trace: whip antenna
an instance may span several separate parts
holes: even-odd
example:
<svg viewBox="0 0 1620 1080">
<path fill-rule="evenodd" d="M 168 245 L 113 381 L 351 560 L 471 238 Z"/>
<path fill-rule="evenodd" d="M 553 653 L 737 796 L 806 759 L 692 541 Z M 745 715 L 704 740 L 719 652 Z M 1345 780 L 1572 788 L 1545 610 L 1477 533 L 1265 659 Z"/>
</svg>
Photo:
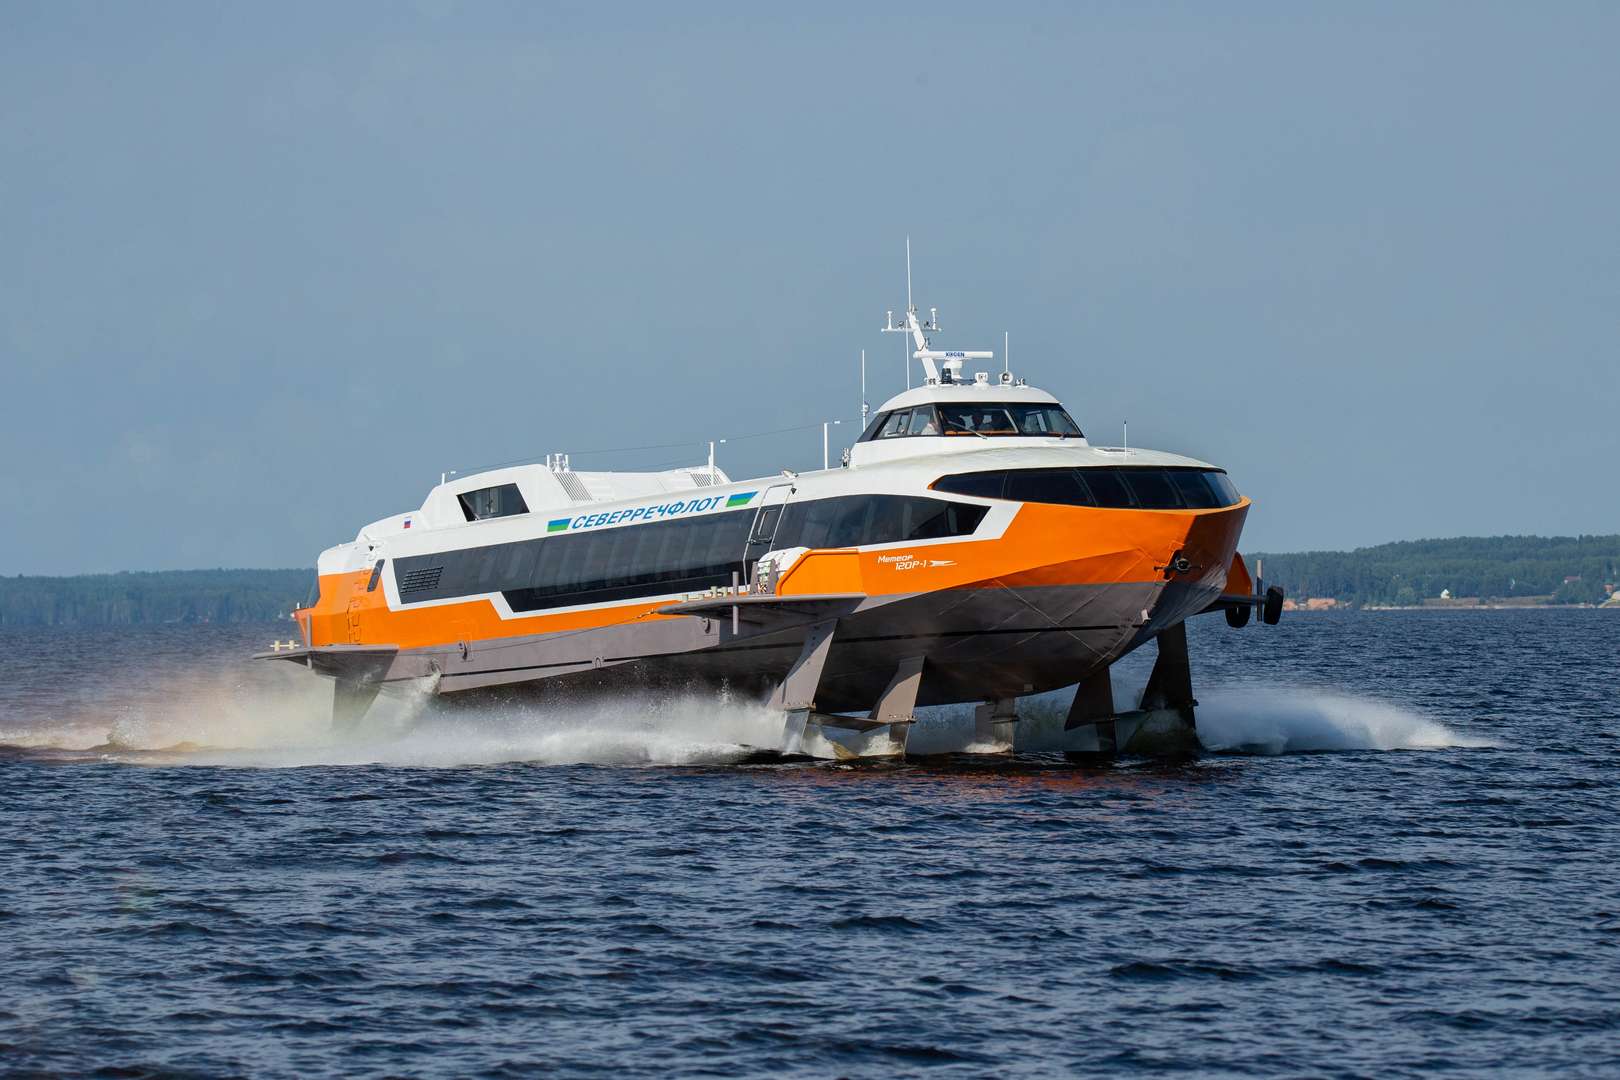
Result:
<svg viewBox="0 0 1620 1080">
<path fill-rule="evenodd" d="M 925 323 L 919 319 L 912 292 L 911 255 L 909 235 L 906 240 L 907 285 L 908 295 L 904 323 L 896 323 L 891 309 L 888 313 L 883 331 L 910 334 L 913 347 L 906 360 L 907 389 L 911 388 L 910 359 L 916 359 L 922 363 L 925 376 L 924 385 L 946 384 L 960 382 L 963 362 L 974 359 L 993 359 L 993 351 L 932 351 L 926 334 L 939 331 L 937 308 L 930 308 L 930 319 Z"/>
</svg>

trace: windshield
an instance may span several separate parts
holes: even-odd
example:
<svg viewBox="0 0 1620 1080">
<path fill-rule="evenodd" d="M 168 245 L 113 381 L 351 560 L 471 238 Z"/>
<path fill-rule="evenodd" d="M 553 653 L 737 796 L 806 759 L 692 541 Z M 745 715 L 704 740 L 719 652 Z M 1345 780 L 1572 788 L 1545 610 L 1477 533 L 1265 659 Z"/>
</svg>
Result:
<svg viewBox="0 0 1620 1080">
<path fill-rule="evenodd" d="M 1013 404 L 1006 407 L 1019 430 L 1023 435 L 1053 435 L 1065 437 L 1082 437 L 1082 432 L 1063 408 L 1052 405 L 1025 405 Z"/>
<path fill-rule="evenodd" d="M 938 405 L 943 432 L 947 435 L 978 435 L 986 437 L 1038 436 L 1080 437 L 1081 431 L 1061 407 L 1053 405 L 990 404 Z"/>
<path fill-rule="evenodd" d="M 1062 407 L 1052 404 L 985 403 L 926 404 L 882 414 L 875 418 L 860 441 L 916 436 L 1019 437 L 1082 437 L 1082 432 Z"/>
</svg>

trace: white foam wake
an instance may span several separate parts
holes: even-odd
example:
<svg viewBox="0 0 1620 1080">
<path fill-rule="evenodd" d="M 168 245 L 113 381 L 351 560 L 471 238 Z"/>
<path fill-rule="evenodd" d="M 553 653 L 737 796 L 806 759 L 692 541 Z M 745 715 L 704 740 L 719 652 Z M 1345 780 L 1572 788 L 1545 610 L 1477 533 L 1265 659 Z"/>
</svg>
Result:
<svg viewBox="0 0 1620 1080">
<path fill-rule="evenodd" d="M 722 763 L 741 759 L 758 747 L 780 748 L 784 721 L 763 707 L 715 693 L 662 694 L 628 693 L 579 704 L 544 703 L 451 710 L 435 704 L 428 682 L 386 688 L 356 727 L 339 731 L 332 724 L 332 683 L 289 668 L 171 679 L 157 689 L 110 691 L 101 699 L 78 704 L 72 711 L 30 718 L 0 717 L 0 744 L 143 763 L 275 767 L 373 764 L 438 767 L 516 762 L 638 764 Z"/>
<path fill-rule="evenodd" d="M 386 689 L 357 728 L 340 732 L 332 727 L 331 682 L 281 667 L 182 679 L 78 706 L 73 712 L 17 723 L 18 717 L 0 717 L 0 743 L 152 763 L 274 767 L 377 764 L 435 767 L 513 762 L 631 764 L 720 764 L 741 760 L 755 749 L 781 749 L 784 719 L 761 705 L 710 692 L 675 694 L 628 693 L 577 704 L 538 703 L 453 712 L 435 705 L 428 684 Z M 1495 746 L 1493 741 L 1456 732 L 1438 721 L 1397 705 L 1325 689 L 1239 685 L 1201 690 L 1197 713 L 1199 739 L 1209 751 L 1266 754 Z M 974 735 L 971 705 L 922 709 L 908 749 L 918 755 L 972 751 Z M 1020 700 L 1019 750 L 1061 750 L 1069 693 L 1059 692 Z M 1140 690 L 1119 682 L 1115 698 L 1122 704 L 1135 701 Z"/>
<path fill-rule="evenodd" d="M 1462 734 L 1433 719 L 1398 705 L 1330 689 L 1233 685 L 1199 689 L 1196 719 L 1199 741 L 1207 751 L 1269 755 L 1337 751 L 1429 749 L 1497 746 L 1494 740 Z M 920 721 L 909 738 L 908 751 L 918 754 L 970 751 L 974 734 L 972 705 L 954 705 L 919 710 Z M 1064 746 L 1063 726 L 1073 692 L 1065 690 L 1019 699 L 1019 750 L 1056 752 Z M 1115 701 L 1119 708 L 1129 708 L 1140 699 L 1141 687 L 1122 678 L 1115 681 Z"/>
<path fill-rule="evenodd" d="M 1437 721 L 1400 706 L 1332 690 L 1291 687 L 1225 687 L 1201 694 L 1196 720 L 1200 742 L 1210 751 L 1280 754 L 1331 751 L 1432 749 L 1497 746 L 1493 740 L 1462 734 Z"/>
<path fill-rule="evenodd" d="M 778 747 L 782 738 L 783 720 L 762 707 L 699 694 L 664 696 L 628 694 L 592 702 L 569 705 L 541 704 L 449 711 L 428 707 L 425 697 L 379 702 L 352 732 L 328 732 L 324 738 L 229 750 L 201 750 L 185 754 L 188 763 L 267 767 L 379 764 L 422 767 L 443 767 L 520 762 L 555 764 L 725 764 L 743 759 L 757 747 Z"/>
</svg>

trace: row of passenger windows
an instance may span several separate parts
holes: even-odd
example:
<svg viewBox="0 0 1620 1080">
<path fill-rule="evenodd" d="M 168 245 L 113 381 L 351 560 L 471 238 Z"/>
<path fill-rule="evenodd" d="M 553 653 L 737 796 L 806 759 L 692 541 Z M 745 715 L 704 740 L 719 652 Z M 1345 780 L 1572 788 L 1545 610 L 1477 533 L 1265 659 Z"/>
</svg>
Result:
<svg viewBox="0 0 1620 1080">
<path fill-rule="evenodd" d="M 1022 437 L 1056 436 L 1081 437 L 1081 431 L 1064 409 L 1052 404 L 986 403 L 928 404 L 878 414 L 859 441 L 915 436 Z"/>
<path fill-rule="evenodd" d="M 412 603 L 501 591 L 514 611 L 530 611 L 656 595 L 693 592 L 731 583 L 733 571 L 740 573 L 756 512 L 748 510 L 632 526 L 581 532 L 473 549 L 397 559 L 394 568 L 403 602 Z M 866 494 L 787 504 L 763 549 L 843 547 L 970 535 L 988 511 L 985 507 L 923 497 Z"/>
<path fill-rule="evenodd" d="M 528 509 L 517 485 L 511 483 L 462 493 L 457 497 L 467 522 L 527 513 Z"/>
<path fill-rule="evenodd" d="M 530 610 L 593 602 L 598 593 L 620 592 L 600 599 L 701 590 L 717 584 L 729 584 L 731 571 L 739 569 L 754 511 L 746 510 L 636 526 L 601 529 L 456 551 L 397 559 L 394 570 L 404 601 L 410 603 L 503 591 L 514 610 Z M 435 579 L 419 572 L 435 567 L 443 568 Z M 426 587 L 410 588 L 411 583 L 425 583 Z"/>
<path fill-rule="evenodd" d="M 948 475 L 932 485 L 935 490 L 961 495 L 1087 507 L 1155 509 L 1209 509 L 1235 505 L 1242 497 L 1223 471 L 1189 468 L 1104 467 L 1100 468 L 1058 468 L 994 471 Z"/>
</svg>

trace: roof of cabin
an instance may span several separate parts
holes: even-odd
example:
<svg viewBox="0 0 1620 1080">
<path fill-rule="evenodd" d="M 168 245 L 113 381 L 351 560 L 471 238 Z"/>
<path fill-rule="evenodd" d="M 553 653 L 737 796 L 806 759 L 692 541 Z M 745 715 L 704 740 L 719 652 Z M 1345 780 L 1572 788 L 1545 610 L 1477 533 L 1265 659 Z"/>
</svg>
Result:
<svg viewBox="0 0 1620 1080">
<path fill-rule="evenodd" d="M 896 395 L 879 407 L 879 413 L 931 402 L 1013 402 L 1049 404 L 1061 404 L 1053 395 L 1036 387 L 1020 384 L 1003 384 L 992 381 L 986 384 L 971 382 L 931 384 L 913 388 Z"/>
</svg>

